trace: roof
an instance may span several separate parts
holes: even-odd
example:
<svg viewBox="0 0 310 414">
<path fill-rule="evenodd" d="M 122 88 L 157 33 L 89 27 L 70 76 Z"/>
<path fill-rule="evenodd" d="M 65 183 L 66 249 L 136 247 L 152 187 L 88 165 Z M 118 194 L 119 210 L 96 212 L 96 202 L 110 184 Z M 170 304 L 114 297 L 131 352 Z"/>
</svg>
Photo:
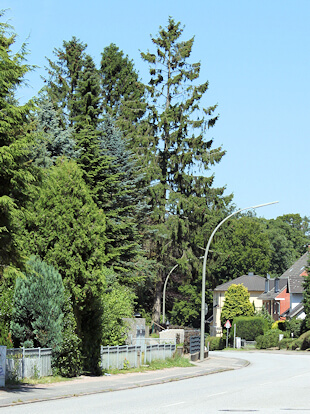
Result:
<svg viewBox="0 0 310 414">
<path fill-rule="evenodd" d="M 230 286 L 234 284 L 238 284 L 236 285 L 242 284 L 247 288 L 249 292 L 253 291 L 257 291 L 264 292 L 265 288 L 265 279 L 262 277 L 258 275 L 244 275 L 237 278 L 218 286 L 213 290 L 216 291 L 223 291 L 223 292 L 227 291 Z"/>
<path fill-rule="evenodd" d="M 302 302 L 297 305 L 297 306 L 292 309 L 288 309 L 282 314 L 280 316 L 292 318 L 296 316 L 299 316 L 303 311 L 304 313 L 304 306 Z"/>
<path fill-rule="evenodd" d="M 288 290 L 289 292 L 294 294 L 303 293 L 304 290 L 303 285 L 304 281 L 305 281 L 304 277 L 300 276 L 296 276 L 298 277 L 289 277 L 288 282 Z"/>
<path fill-rule="evenodd" d="M 285 279 L 279 279 L 279 291 L 277 292 L 275 292 L 275 288 L 274 287 L 267 292 L 264 292 L 261 296 L 260 294 L 259 299 L 266 300 L 272 300 L 274 299 L 286 288 L 287 284 L 287 280 Z M 270 279 L 270 288 L 272 284 L 273 287 L 274 285 L 274 279 Z"/>
<path fill-rule="evenodd" d="M 306 269 L 308 265 L 309 255 L 307 251 L 303 256 L 302 256 L 287 270 L 280 276 L 280 279 L 284 279 L 282 278 L 288 279 L 288 278 L 300 276 Z"/>
</svg>

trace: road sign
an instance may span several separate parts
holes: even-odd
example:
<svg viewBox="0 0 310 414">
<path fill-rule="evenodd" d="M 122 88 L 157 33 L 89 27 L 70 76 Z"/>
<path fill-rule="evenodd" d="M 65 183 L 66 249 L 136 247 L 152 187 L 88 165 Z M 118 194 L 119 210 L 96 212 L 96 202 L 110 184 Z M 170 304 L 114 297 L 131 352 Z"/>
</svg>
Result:
<svg viewBox="0 0 310 414">
<path fill-rule="evenodd" d="M 231 324 L 229 320 L 227 320 L 224 326 L 226 329 L 230 329 L 231 328 Z"/>
</svg>

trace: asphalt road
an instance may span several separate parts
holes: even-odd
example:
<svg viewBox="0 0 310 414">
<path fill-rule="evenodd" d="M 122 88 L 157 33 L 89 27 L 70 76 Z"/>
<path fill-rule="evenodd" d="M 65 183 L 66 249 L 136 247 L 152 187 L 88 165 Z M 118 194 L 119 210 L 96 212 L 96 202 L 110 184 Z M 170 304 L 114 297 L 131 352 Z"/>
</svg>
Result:
<svg viewBox="0 0 310 414">
<path fill-rule="evenodd" d="M 174 381 L 162 384 L 111 392 L 99 393 L 70 398 L 60 399 L 2 408 L 0 414 L 4 412 L 10 414 L 35 414 L 39 413 L 50 414 L 59 413 L 68 414 L 74 413 L 143 414 L 185 413 L 190 414 L 232 412 L 283 413 L 310 413 L 310 354 L 294 354 L 259 352 L 237 353 L 222 352 L 211 354 L 236 358 L 236 356 L 248 360 L 251 364 L 241 369 L 227 371 L 211 375 L 200 376 L 179 381 Z"/>
</svg>

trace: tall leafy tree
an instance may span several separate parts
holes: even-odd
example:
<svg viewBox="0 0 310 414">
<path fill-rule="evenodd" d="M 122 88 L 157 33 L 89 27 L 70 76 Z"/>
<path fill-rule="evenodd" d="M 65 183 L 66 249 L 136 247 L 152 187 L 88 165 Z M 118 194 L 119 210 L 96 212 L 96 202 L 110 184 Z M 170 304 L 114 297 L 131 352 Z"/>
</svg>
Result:
<svg viewBox="0 0 310 414">
<path fill-rule="evenodd" d="M 221 314 L 221 323 L 223 327 L 225 323 L 228 319 L 232 323 L 233 319 L 238 316 L 254 316 L 254 308 L 250 300 L 250 295 L 247 289 L 244 285 L 240 285 L 232 284 L 225 293 L 225 299 Z"/>
<path fill-rule="evenodd" d="M 29 196 L 29 185 L 34 179 L 33 169 L 28 160 L 29 147 L 31 140 L 29 119 L 28 114 L 33 104 L 19 105 L 15 97 L 16 90 L 23 83 L 24 77 L 32 68 L 25 63 L 26 49 L 24 44 L 19 52 L 15 53 L 11 50 L 17 38 L 11 27 L 4 23 L 0 22 L 0 70 L 1 74 L 0 81 L 0 278 L 2 277 L 4 267 L 11 264 L 20 266 L 23 261 L 19 244 L 18 230 L 19 226 L 18 218 Z M 1 19 L 4 13 L 0 13 Z"/>
<path fill-rule="evenodd" d="M 32 257 L 27 263 L 25 276 L 17 278 L 14 296 L 14 304 L 12 316 L 11 328 L 15 344 L 27 347 L 51 347 L 55 352 L 60 349 L 62 341 L 62 329 L 63 315 L 62 310 L 64 299 L 64 290 L 61 276 L 57 270 L 52 266 L 45 263 L 38 258 Z"/>
<path fill-rule="evenodd" d="M 150 108 L 149 121 L 152 132 L 153 140 L 149 142 L 149 156 L 145 158 L 152 183 L 150 194 L 153 213 L 152 220 L 157 229 L 150 244 L 150 256 L 156 257 L 159 263 L 158 270 L 158 282 L 156 288 L 154 312 L 155 319 L 159 320 L 160 303 L 163 281 L 170 264 L 183 257 L 184 262 L 197 257 L 193 252 L 194 236 L 192 230 L 196 233 L 201 230 L 201 218 L 206 222 L 208 216 L 219 215 L 219 211 L 225 208 L 230 199 L 223 197 L 224 188 L 213 188 L 214 177 L 206 174 L 211 164 L 219 162 L 225 152 L 220 148 L 212 149 L 213 139 L 206 139 L 205 132 L 214 125 L 218 117 L 215 113 L 216 105 L 204 109 L 200 108 L 200 102 L 208 87 L 208 82 L 197 84 L 200 71 L 200 63 L 188 63 L 195 38 L 185 41 L 181 40 L 183 30 L 180 24 L 169 18 L 167 28 L 160 27 L 158 36 L 151 39 L 156 49 L 155 53 L 141 53 L 142 58 L 150 65 L 151 78 L 148 88 L 152 104 Z"/>
</svg>

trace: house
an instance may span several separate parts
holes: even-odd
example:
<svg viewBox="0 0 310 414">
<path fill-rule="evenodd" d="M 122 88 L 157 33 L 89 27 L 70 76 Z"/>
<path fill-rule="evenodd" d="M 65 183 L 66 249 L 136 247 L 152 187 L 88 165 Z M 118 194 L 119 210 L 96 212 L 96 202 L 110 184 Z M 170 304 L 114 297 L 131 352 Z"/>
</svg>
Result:
<svg viewBox="0 0 310 414">
<path fill-rule="evenodd" d="M 287 288 L 287 280 L 278 278 L 271 280 L 268 274 L 265 280 L 265 290 L 263 294 L 259 297 L 262 301 L 265 308 L 275 321 L 286 319 L 282 315 L 289 309 L 290 305 L 290 295 Z"/>
<path fill-rule="evenodd" d="M 297 260 L 288 270 L 283 273 L 279 279 L 275 279 L 276 284 L 273 287 L 268 285 L 268 279 L 266 279 L 266 288 L 264 292 L 259 298 L 263 301 L 263 305 L 272 316 L 274 320 L 284 320 L 288 318 L 296 317 L 304 320 L 305 315 L 302 300 L 303 302 L 303 288 L 304 278 L 307 274 L 307 268 L 309 257 L 309 253 L 307 252 Z"/>
<path fill-rule="evenodd" d="M 265 290 L 265 279 L 259 275 L 255 275 L 252 273 L 247 274 L 249 275 L 244 275 L 216 287 L 213 292 L 213 316 L 212 321 L 210 325 L 210 336 L 222 336 L 222 330 L 220 318 L 222 309 L 224 304 L 225 297 L 225 293 L 232 284 L 242 284 L 248 289 L 250 296 L 250 300 L 254 305 L 256 310 L 260 310 L 262 307 L 262 300 L 258 298 Z"/>
</svg>

